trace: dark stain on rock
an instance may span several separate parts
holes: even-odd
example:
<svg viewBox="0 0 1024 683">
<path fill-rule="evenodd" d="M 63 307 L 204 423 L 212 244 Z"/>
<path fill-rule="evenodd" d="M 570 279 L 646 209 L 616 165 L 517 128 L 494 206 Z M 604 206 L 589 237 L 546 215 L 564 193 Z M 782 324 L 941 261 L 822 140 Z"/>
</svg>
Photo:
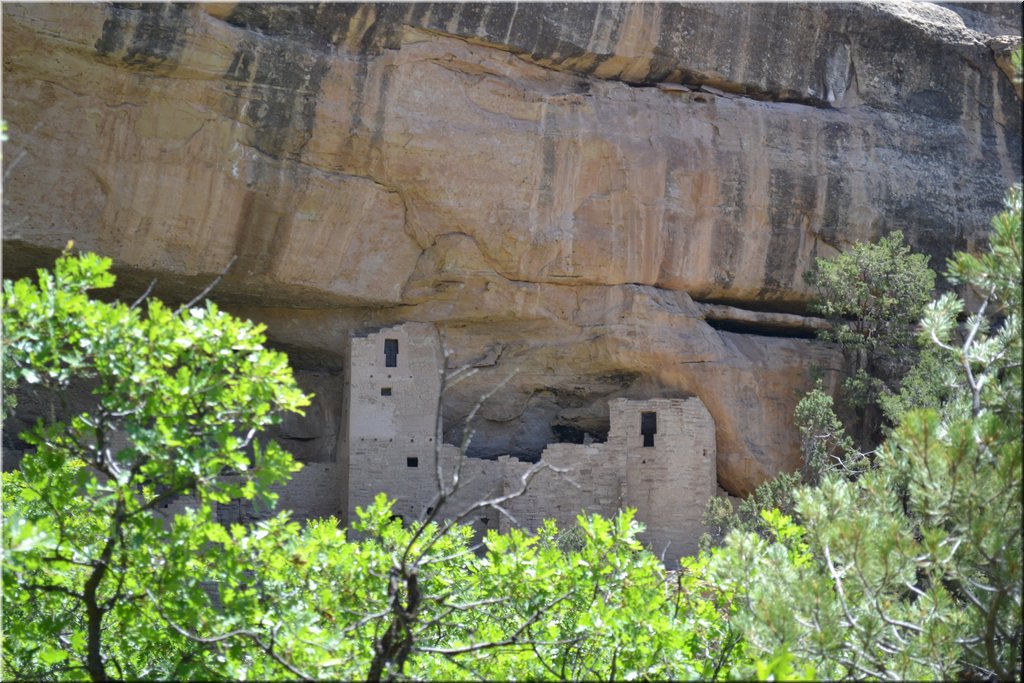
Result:
<svg viewBox="0 0 1024 683">
<path fill-rule="evenodd" d="M 364 36 L 362 44 L 363 54 L 377 54 L 384 49 L 398 49 L 401 45 L 401 30 L 405 7 L 399 4 L 386 4 L 378 6 L 376 20 Z M 372 148 L 378 148 L 382 140 L 387 110 L 387 100 L 391 85 L 392 69 L 385 66 L 381 70 L 378 82 L 377 103 L 373 117 L 373 127 L 371 137 Z M 366 65 L 361 62 L 363 70 L 363 87 L 365 88 Z"/>
<path fill-rule="evenodd" d="M 850 139 L 852 132 L 850 124 L 845 122 L 834 121 L 822 124 L 818 137 L 818 144 L 825 157 L 831 160 L 841 161 L 847 157 L 850 147 Z"/>
<path fill-rule="evenodd" d="M 534 44 L 543 24 L 542 12 L 522 12 L 516 14 L 512 20 L 509 28 L 506 32 L 508 36 L 508 44 L 526 52 Z"/>
<path fill-rule="evenodd" d="M 252 43 L 244 40 L 240 45 L 240 49 L 236 51 L 233 57 L 225 76 L 228 80 L 242 82 L 247 82 L 252 79 L 253 71 L 253 66 L 255 59 L 255 49 Z"/>
<path fill-rule="evenodd" d="M 412 3 L 407 5 L 408 8 L 405 21 L 412 26 L 421 26 L 425 24 L 426 18 L 432 14 L 433 6 L 429 3 Z"/>
<path fill-rule="evenodd" d="M 363 53 L 377 55 L 388 49 L 397 49 L 401 47 L 402 25 L 405 9 L 401 4 L 382 4 L 376 6 L 376 19 L 366 31 L 360 46 Z"/>
<path fill-rule="evenodd" d="M 375 6 L 362 16 L 368 18 L 358 38 L 358 42 L 355 72 L 353 76 L 351 111 L 349 130 L 354 132 L 366 126 L 364 114 L 371 61 L 385 49 L 398 49 L 401 44 L 401 27 L 407 13 L 406 5 L 397 4 Z M 386 109 L 386 99 L 390 85 L 391 71 L 385 68 L 380 75 L 377 105 L 373 115 L 373 130 L 371 134 L 371 144 L 379 145 L 382 135 Z"/>
<path fill-rule="evenodd" d="M 399 48 L 403 26 L 413 26 L 470 37 L 474 36 L 496 44 L 506 44 L 515 52 L 527 54 L 536 61 L 557 64 L 588 54 L 591 49 L 589 43 L 598 21 L 612 46 L 618 39 L 622 22 L 630 10 L 600 3 L 539 3 L 526 6 L 513 3 L 477 3 L 394 3 L 364 4 L 332 3 L 310 4 L 239 4 L 226 19 L 230 24 L 269 36 L 285 38 L 320 48 L 328 45 L 341 46 L 354 21 L 371 18 L 357 33 L 355 43 L 344 48 L 361 56 L 379 55 L 382 50 Z M 655 74 L 669 74 L 675 67 L 673 58 L 658 53 Z M 597 54 L 594 61 L 580 71 L 589 73 L 610 55 Z"/>
<path fill-rule="evenodd" d="M 364 124 L 362 114 L 364 104 L 368 73 L 369 71 L 369 57 L 360 54 L 357 58 L 356 67 L 353 77 L 352 98 L 350 107 L 351 113 L 349 125 L 349 130 L 351 134 L 355 135 Z"/>
<path fill-rule="evenodd" d="M 909 110 L 936 119 L 943 119 L 954 120 L 959 118 L 961 113 L 959 107 L 955 106 L 948 94 L 937 89 L 927 89 L 911 93 L 906 99 L 906 103 Z"/>
<path fill-rule="evenodd" d="M 558 128 L 557 113 L 549 108 L 545 113 L 543 134 L 541 139 L 542 151 L 542 166 L 538 189 L 539 193 L 538 207 L 549 208 L 554 204 L 554 188 L 557 165 Z"/>
<path fill-rule="evenodd" d="M 190 21 L 188 14 L 188 5 L 173 3 L 155 4 L 133 3 L 112 5 L 107 8 L 107 16 L 101 30 L 101 35 L 94 45 L 98 55 L 108 59 L 120 56 L 123 64 L 132 69 L 157 73 L 168 73 L 178 66 L 187 39 L 186 29 Z"/>
<path fill-rule="evenodd" d="M 327 44 L 334 31 L 334 25 L 328 18 L 323 16 L 323 8 L 316 4 L 282 3 L 269 4 L 257 3 L 238 3 L 224 20 L 229 24 L 266 35 L 288 38 L 298 42 Z M 358 9 L 358 5 L 341 4 L 336 6 L 341 12 L 354 14 Z"/>
<path fill-rule="evenodd" d="M 516 4 L 512 3 L 493 3 L 488 5 L 488 12 L 484 20 L 482 30 L 482 35 L 492 42 L 503 42 L 506 33 L 518 8 Z"/>
<path fill-rule="evenodd" d="M 741 237 L 738 227 L 743 224 L 746 207 L 747 180 L 743 163 L 738 157 L 730 165 L 730 169 L 721 179 L 719 185 L 720 204 L 719 209 L 724 216 L 723 220 L 717 222 L 712 237 L 711 251 L 715 264 L 713 277 L 717 285 L 727 288 L 731 286 L 735 278 L 738 260 L 742 252 Z"/>
<path fill-rule="evenodd" d="M 616 389 L 623 389 L 627 388 L 643 377 L 641 372 L 630 370 L 620 370 L 595 377 L 595 381 L 603 385 L 607 385 Z"/>
<path fill-rule="evenodd" d="M 589 43 L 597 22 L 608 31 L 610 44 L 615 45 L 625 11 L 619 6 L 600 3 L 539 3 L 527 5 L 514 3 L 471 3 L 418 3 L 415 10 L 405 13 L 405 22 L 431 30 L 454 33 L 464 36 L 474 36 L 495 44 L 507 45 L 512 51 L 529 55 L 533 60 L 556 64 L 587 54 L 591 47 Z M 596 55 L 598 64 L 609 55 Z M 579 70 L 591 72 L 595 64 Z"/>
<path fill-rule="evenodd" d="M 818 135 L 817 144 L 822 159 L 829 166 L 821 224 L 812 226 L 822 241 L 836 247 L 846 230 L 851 199 L 849 172 L 845 162 L 850 156 L 853 145 L 851 138 L 855 133 L 847 122 L 834 121 L 824 125 Z"/>
<path fill-rule="evenodd" d="M 236 252 L 239 258 L 234 270 L 240 276 L 259 276 L 273 272 L 282 245 L 288 241 L 292 223 L 291 201 L 294 196 L 295 188 L 303 183 L 304 166 L 293 169 L 292 173 L 299 176 L 290 183 L 282 186 L 278 170 L 272 167 L 267 169 L 262 168 L 269 162 L 257 161 L 256 174 L 261 178 L 245 195 L 235 230 Z"/>
<path fill-rule="evenodd" d="M 433 30 L 444 31 L 453 18 L 457 18 L 459 5 L 452 3 L 424 3 L 418 6 L 422 8 L 422 11 L 416 13 L 416 25 Z"/>
<path fill-rule="evenodd" d="M 556 62 L 564 62 L 586 54 L 586 47 L 592 28 L 592 22 L 587 20 L 587 15 L 576 15 L 572 3 L 554 5 L 558 8 L 558 20 L 540 21 L 541 30 L 537 35 L 530 52 L 532 57 L 536 60 L 550 59 Z M 553 11 L 544 15 L 545 19 L 555 14 Z"/>
<path fill-rule="evenodd" d="M 277 159 L 297 158 L 313 134 L 317 103 L 321 82 L 329 67 L 325 54 L 304 50 L 297 50 L 283 41 L 243 40 L 239 45 L 224 76 L 234 115 L 250 128 L 245 134 L 245 143 Z"/>
<path fill-rule="evenodd" d="M 681 176 L 689 176 L 697 160 L 695 156 L 682 151 L 679 144 L 669 144 L 663 151 L 665 158 L 665 172 L 663 177 L 661 195 L 665 200 L 661 221 L 662 250 L 658 273 L 658 281 L 671 280 L 679 276 L 682 262 L 687 252 L 687 246 L 692 227 L 688 217 L 684 219 L 679 210 L 679 203 L 670 199 L 677 194 Z"/>
<path fill-rule="evenodd" d="M 813 216 L 816 191 L 816 181 L 814 177 L 796 173 L 787 169 L 772 169 L 769 178 L 769 207 L 770 237 L 765 262 L 764 284 L 762 294 L 785 291 L 791 288 L 795 280 L 801 233 Z"/>
<path fill-rule="evenodd" d="M 458 18 L 457 25 L 457 32 L 462 35 L 471 35 L 476 34 L 483 23 L 482 20 L 487 6 L 481 3 L 468 3 L 459 5 L 457 11 Z"/>
<path fill-rule="evenodd" d="M 387 112 L 387 100 L 390 89 L 393 70 L 392 67 L 385 66 L 381 70 L 379 79 L 377 104 L 373 118 L 373 126 L 370 140 L 372 149 L 378 150 L 382 144 Z"/>
<path fill-rule="evenodd" d="M 225 20 L 230 24 L 268 36 L 283 38 L 323 52 L 334 46 L 341 46 L 347 36 L 353 21 L 370 18 L 357 40 L 357 44 L 345 47 L 369 54 L 380 54 L 381 50 L 397 48 L 400 44 L 401 28 L 410 5 L 402 3 L 374 4 L 330 3 L 238 3 Z"/>
<path fill-rule="evenodd" d="M 101 32 L 101 36 L 96 42 L 94 46 L 99 56 L 106 57 L 122 49 L 125 41 L 125 28 L 128 23 L 124 11 L 114 5 L 108 8 L 108 16 L 105 20 Z"/>
<path fill-rule="evenodd" d="M 792 32 L 815 33 L 813 11 L 801 5 L 741 3 L 666 3 L 658 5 L 661 11 L 660 30 L 649 71 L 641 81 L 647 83 L 666 81 L 695 85 L 706 84 L 758 100 L 799 103 L 822 108 L 830 107 L 824 92 L 812 95 L 806 87 L 811 75 L 825 63 L 804 55 L 792 55 L 787 44 L 779 44 L 779 38 Z M 725 55 L 735 54 L 735 40 L 750 41 L 745 51 L 750 57 L 742 68 L 733 63 Z M 777 77 L 790 71 L 800 75 L 792 83 L 798 87 L 787 87 Z M 747 26 L 755 28 L 746 33 Z"/>
<path fill-rule="evenodd" d="M 816 230 L 821 240 L 835 247 L 846 230 L 851 200 L 848 177 L 839 169 L 829 174 L 827 179 L 824 212 L 822 223 Z"/>
</svg>

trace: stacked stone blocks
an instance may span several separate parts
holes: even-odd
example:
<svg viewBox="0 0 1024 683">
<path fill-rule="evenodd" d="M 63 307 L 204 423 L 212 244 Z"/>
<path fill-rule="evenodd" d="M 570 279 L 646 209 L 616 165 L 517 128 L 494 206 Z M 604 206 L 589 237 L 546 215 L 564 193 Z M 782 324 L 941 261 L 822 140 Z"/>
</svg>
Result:
<svg viewBox="0 0 1024 683">
<path fill-rule="evenodd" d="M 571 526 L 582 512 L 611 516 L 624 507 L 636 508 L 636 518 L 647 526 L 640 539 L 671 564 L 683 555 L 695 553 L 703 529 L 701 518 L 709 498 L 716 493 L 715 423 L 698 397 L 642 400 L 613 399 L 609 404 L 610 428 L 607 443 L 548 445 L 539 460 L 547 466 L 534 475 L 524 494 L 504 505 L 511 519 L 492 509 L 477 510 L 464 519 L 481 533 L 488 529 L 505 531 L 513 526 L 534 530 L 546 519 L 555 519 L 563 529 Z M 394 513 L 409 521 L 422 518 L 434 506 L 440 478 L 449 488 L 455 471 L 459 468 L 459 487 L 438 515 L 451 519 L 468 509 L 474 502 L 518 491 L 532 464 L 510 455 L 491 460 L 461 457 L 457 447 L 435 443 L 442 360 L 437 334 L 431 325 L 411 323 L 350 340 L 348 452 L 348 521 L 354 520 L 355 508 L 368 505 L 380 491 L 395 499 Z"/>
</svg>

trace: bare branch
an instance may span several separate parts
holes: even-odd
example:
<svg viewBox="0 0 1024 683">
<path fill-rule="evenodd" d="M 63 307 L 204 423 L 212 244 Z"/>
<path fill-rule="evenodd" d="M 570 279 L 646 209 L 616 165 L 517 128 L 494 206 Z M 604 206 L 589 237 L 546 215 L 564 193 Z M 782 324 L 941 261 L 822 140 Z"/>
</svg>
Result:
<svg viewBox="0 0 1024 683">
<path fill-rule="evenodd" d="M 847 604 L 841 578 L 832 561 L 828 544 L 823 546 L 823 553 L 829 570 L 837 590 L 837 594 L 840 600 L 840 604 L 848 621 L 850 627 L 856 626 L 857 621 L 850 613 Z"/>
<path fill-rule="evenodd" d="M 146 290 L 133 302 L 129 308 L 130 310 L 138 307 L 141 303 L 147 299 L 150 294 L 157 283 L 157 279 L 153 279 L 150 283 Z"/>
<path fill-rule="evenodd" d="M 983 321 L 983 316 L 988 305 L 995 292 L 994 285 L 984 297 L 975 315 L 975 322 L 962 345 L 960 357 L 962 366 L 965 370 L 972 394 L 972 416 L 977 417 L 981 409 L 980 400 L 981 384 L 975 379 L 968 356 L 968 352 Z"/>
<path fill-rule="evenodd" d="M 458 654 L 464 654 L 477 651 L 518 644 L 567 644 L 576 641 L 572 640 L 556 641 L 526 641 L 519 638 L 526 630 L 559 603 L 569 598 L 573 592 L 569 592 L 564 594 L 540 608 L 510 636 L 503 640 L 478 643 L 457 648 L 444 648 L 422 647 L 416 649 L 421 652 L 430 652 L 448 656 Z"/>
<path fill-rule="evenodd" d="M 84 599 L 84 596 L 81 594 L 61 586 L 46 584 L 29 584 L 23 583 L 18 586 L 24 589 L 45 592 L 52 592 L 65 594 L 79 600 Z"/>
<path fill-rule="evenodd" d="M 64 563 L 86 567 L 92 567 L 96 564 L 90 561 L 85 561 L 77 560 L 54 553 L 55 555 L 39 558 L 41 561 L 55 563 Z"/>
<path fill-rule="evenodd" d="M 484 403 L 500 390 L 519 372 L 519 368 L 516 368 L 500 382 L 489 391 L 480 397 L 464 420 L 468 431 L 464 431 L 463 439 L 460 448 L 461 453 L 465 454 L 471 440 L 472 434 L 468 429 L 476 415 Z"/>
<path fill-rule="evenodd" d="M 216 287 L 238 259 L 238 254 L 232 256 L 225 268 L 215 278 L 211 283 L 194 298 L 187 303 L 177 309 L 173 315 L 177 315 L 188 309 L 206 297 L 206 295 Z"/>
<path fill-rule="evenodd" d="M 495 509 L 510 519 L 515 523 L 515 518 L 503 508 L 502 504 L 523 495 L 533 477 L 542 470 L 549 469 L 558 473 L 563 473 L 567 470 L 554 467 L 547 463 L 537 462 L 521 476 L 521 488 L 514 492 L 493 498 L 475 502 L 449 522 L 426 544 L 420 552 L 420 558 L 424 557 L 433 545 L 450 532 L 453 527 L 461 522 L 477 510 L 488 508 Z M 413 543 L 411 540 L 406 554 L 403 558 L 403 564 Z"/>
<path fill-rule="evenodd" d="M 478 373 L 479 369 L 468 365 L 464 365 L 451 372 L 446 372 L 445 376 L 447 386 L 453 386 L 459 382 L 472 376 Z"/>
<path fill-rule="evenodd" d="M 192 641 L 204 644 L 213 644 L 240 637 L 248 638 L 262 651 L 303 681 L 314 681 L 315 678 L 297 668 L 292 664 L 278 655 L 273 649 L 273 639 L 275 634 L 271 634 L 272 641 L 269 645 L 265 644 L 260 637 L 259 633 L 246 629 L 239 629 L 215 636 L 201 636 L 177 624 L 162 610 L 159 600 L 147 588 L 146 592 L 159 615 L 170 628 L 180 635 Z"/>
</svg>

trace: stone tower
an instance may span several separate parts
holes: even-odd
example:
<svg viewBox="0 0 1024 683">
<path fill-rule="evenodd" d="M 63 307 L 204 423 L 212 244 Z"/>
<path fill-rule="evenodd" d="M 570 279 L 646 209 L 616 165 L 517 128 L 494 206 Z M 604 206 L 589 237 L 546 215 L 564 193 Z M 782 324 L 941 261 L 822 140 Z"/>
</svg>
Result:
<svg viewBox="0 0 1024 683">
<path fill-rule="evenodd" d="M 367 506 L 377 493 L 383 491 L 398 500 L 394 512 L 409 520 L 419 514 L 419 503 L 424 486 L 433 486 L 432 456 L 434 451 L 436 410 L 440 391 L 440 350 L 436 332 L 431 325 L 410 323 L 350 340 L 348 402 L 348 522 L 353 521 L 355 506 Z"/>
<path fill-rule="evenodd" d="M 606 449 L 625 454 L 625 505 L 636 509 L 636 517 L 648 527 L 640 538 L 649 544 L 654 553 L 673 562 L 683 555 L 697 553 L 699 539 L 704 530 L 701 520 L 709 499 L 716 494 L 716 448 L 714 420 L 701 401 L 695 397 L 686 399 L 614 400 L 609 402 L 610 430 Z"/>
</svg>

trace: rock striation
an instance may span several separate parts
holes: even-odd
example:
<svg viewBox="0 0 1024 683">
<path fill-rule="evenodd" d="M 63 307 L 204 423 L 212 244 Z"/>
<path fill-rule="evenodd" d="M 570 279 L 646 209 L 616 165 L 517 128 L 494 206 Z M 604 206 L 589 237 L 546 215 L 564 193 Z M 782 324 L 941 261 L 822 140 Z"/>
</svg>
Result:
<svg viewBox="0 0 1024 683">
<path fill-rule="evenodd" d="M 442 323 L 455 362 L 478 365 L 478 374 L 449 391 L 443 407 L 453 432 L 478 395 L 519 369 L 484 408 L 474 453 L 537 455 L 546 443 L 608 433 L 607 399 L 699 396 L 717 424 L 718 482 L 732 494 L 745 494 L 766 477 L 800 462 L 792 411 L 812 363 L 828 369 L 832 382 L 841 368 L 835 351 L 809 338 L 820 321 L 802 318 L 810 293 L 801 278 L 815 258 L 898 229 L 939 268 L 952 249 L 978 247 L 1006 188 L 1021 175 L 1021 101 L 1005 68 L 1007 48 L 1020 41 L 1020 5 L 872 1 L 855 4 L 484 3 L 348 4 L 3 4 L 4 114 L 11 140 L 4 148 L 4 270 L 14 276 L 49 261 L 68 242 L 115 257 L 127 297 L 157 278 L 156 296 L 187 300 L 238 255 L 214 296 L 227 308 L 266 322 L 272 339 L 291 354 L 327 396 L 342 393 L 342 338 L 408 321 Z M 339 438 L 338 408 L 323 404 L 320 421 L 291 425 L 295 442 Z"/>
</svg>

